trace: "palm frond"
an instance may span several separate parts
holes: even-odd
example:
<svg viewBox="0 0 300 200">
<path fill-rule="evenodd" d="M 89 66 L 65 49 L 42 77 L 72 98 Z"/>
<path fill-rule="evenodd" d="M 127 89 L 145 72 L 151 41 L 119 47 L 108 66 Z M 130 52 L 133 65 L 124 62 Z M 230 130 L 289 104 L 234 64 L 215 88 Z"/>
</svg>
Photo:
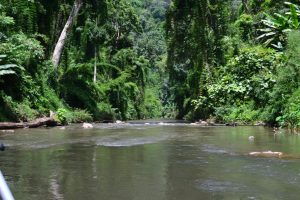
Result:
<svg viewBox="0 0 300 200">
<path fill-rule="evenodd" d="M 12 70 L 0 70 L 0 76 L 2 76 L 7 75 L 16 74 L 16 72 Z"/>
</svg>

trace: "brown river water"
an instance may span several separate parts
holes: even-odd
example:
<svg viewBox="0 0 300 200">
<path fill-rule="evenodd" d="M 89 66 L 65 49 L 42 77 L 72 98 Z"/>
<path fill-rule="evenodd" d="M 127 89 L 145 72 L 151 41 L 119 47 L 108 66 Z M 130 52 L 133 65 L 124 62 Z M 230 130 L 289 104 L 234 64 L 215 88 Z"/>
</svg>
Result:
<svg viewBox="0 0 300 200">
<path fill-rule="evenodd" d="M 259 127 L 200 127 L 182 123 L 146 124 L 142 122 L 136 124 L 95 124 L 93 129 L 85 130 L 78 125 L 71 125 L 62 130 L 58 127 L 47 129 L 46 128 L 17 130 L 13 133 L 0 133 L 0 141 L 7 146 L 7 150 L 0 153 L 0 169 L 3 173 L 16 200 L 58 200 L 62 199 L 71 200 L 211 200 L 296 200 L 300 199 L 300 143 L 300 136 L 286 133 L 279 133 L 275 135 L 271 128 Z M 251 157 L 246 154 L 252 151 L 268 151 L 279 151 L 292 156 L 288 159 Z M 248 136 L 255 136 L 254 141 L 249 141 Z"/>
</svg>

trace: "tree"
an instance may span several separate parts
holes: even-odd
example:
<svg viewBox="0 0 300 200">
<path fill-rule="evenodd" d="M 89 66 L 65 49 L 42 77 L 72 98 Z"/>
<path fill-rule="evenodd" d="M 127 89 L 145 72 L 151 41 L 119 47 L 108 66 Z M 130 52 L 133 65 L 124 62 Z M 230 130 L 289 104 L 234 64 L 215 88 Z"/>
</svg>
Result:
<svg viewBox="0 0 300 200">
<path fill-rule="evenodd" d="M 171 89 L 173 96 L 179 112 L 177 117 L 182 118 L 192 110 L 191 101 L 201 95 L 205 95 L 205 85 L 208 81 L 213 70 L 213 66 L 225 63 L 224 54 L 225 49 L 222 45 L 222 38 L 227 34 L 228 16 L 230 1 L 202 0 L 187 1 L 173 0 L 167 12 L 166 32 L 167 32 L 168 57 L 167 64 Z M 207 114 L 204 110 L 201 117 L 205 117 Z"/>
<path fill-rule="evenodd" d="M 276 13 L 275 12 L 274 17 L 265 13 L 266 17 L 266 19 L 262 20 L 262 24 L 266 27 L 258 30 L 263 33 L 256 39 L 263 41 L 266 46 L 270 46 L 279 50 L 282 50 L 286 45 L 287 33 L 292 31 L 293 30 L 297 30 L 300 28 L 299 19 L 300 12 L 299 7 L 295 4 L 289 2 L 285 2 L 285 4 L 289 6 L 289 11 L 282 14 Z"/>
<path fill-rule="evenodd" d="M 68 19 L 61 33 L 57 43 L 53 52 L 52 61 L 55 68 L 59 65 L 60 60 L 63 50 L 68 34 L 76 17 L 78 16 L 79 11 L 82 6 L 83 3 L 82 0 L 75 0 L 71 11 Z"/>
</svg>

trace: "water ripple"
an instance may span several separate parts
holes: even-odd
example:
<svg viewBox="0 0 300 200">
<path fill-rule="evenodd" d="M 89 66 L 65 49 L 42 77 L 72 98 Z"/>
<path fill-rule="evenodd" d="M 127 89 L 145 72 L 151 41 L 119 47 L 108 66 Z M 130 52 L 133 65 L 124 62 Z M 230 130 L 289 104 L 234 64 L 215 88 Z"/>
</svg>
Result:
<svg viewBox="0 0 300 200">
<path fill-rule="evenodd" d="M 202 182 L 199 180 L 196 181 L 196 188 L 204 190 L 212 191 L 216 192 L 233 191 L 240 191 L 240 190 L 245 188 L 246 187 L 229 181 L 221 181 L 210 179 Z"/>
</svg>

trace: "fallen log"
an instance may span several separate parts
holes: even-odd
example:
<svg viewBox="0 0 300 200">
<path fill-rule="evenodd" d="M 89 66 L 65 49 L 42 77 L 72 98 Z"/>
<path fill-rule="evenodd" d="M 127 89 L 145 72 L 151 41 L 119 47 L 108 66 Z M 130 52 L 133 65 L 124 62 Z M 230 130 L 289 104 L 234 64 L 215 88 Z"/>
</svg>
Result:
<svg viewBox="0 0 300 200">
<path fill-rule="evenodd" d="M 42 117 L 44 118 L 39 118 L 33 121 L 29 122 L 16 122 L 18 123 L 10 122 L 0 122 L 0 129 L 10 129 L 27 128 L 34 128 L 42 126 L 54 126 L 58 125 L 58 122 L 53 119 L 54 118 L 48 117 Z"/>
</svg>

